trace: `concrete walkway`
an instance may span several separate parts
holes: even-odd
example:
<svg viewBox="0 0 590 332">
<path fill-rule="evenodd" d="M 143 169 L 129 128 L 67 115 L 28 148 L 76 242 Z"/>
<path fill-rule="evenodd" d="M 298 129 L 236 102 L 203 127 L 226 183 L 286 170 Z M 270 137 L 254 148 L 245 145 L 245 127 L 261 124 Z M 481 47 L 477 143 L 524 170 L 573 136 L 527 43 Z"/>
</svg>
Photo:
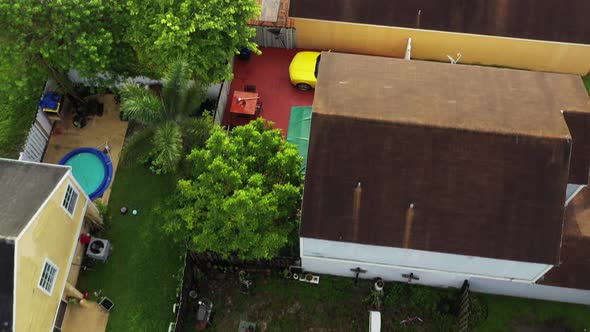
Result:
<svg viewBox="0 0 590 332">
<path fill-rule="evenodd" d="M 64 322 L 62 326 L 62 332 L 105 332 L 107 325 L 109 313 L 107 312 L 95 302 L 90 302 L 84 305 L 76 304 L 72 305 L 68 305 L 64 319 Z"/>
</svg>

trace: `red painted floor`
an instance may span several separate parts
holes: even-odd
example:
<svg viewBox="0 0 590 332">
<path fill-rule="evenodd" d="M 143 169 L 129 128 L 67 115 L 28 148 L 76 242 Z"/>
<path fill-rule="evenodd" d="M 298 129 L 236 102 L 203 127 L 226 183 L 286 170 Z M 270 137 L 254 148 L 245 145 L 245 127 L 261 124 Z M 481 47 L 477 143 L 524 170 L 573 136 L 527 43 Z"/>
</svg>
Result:
<svg viewBox="0 0 590 332">
<path fill-rule="evenodd" d="M 311 106 L 313 102 L 314 90 L 303 92 L 298 90 L 290 84 L 288 69 L 290 63 L 295 54 L 301 50 L 291 50 L 272 48 L 261 48 L 262 54 L 258 56 L 253 54 L 249 61 L 243 61 L 236 58 L 234 62 L 234 77 L 230 89 L 230 99 L 234 90 L 244 90 L 244 85 L 255 85 L 263 104 L 263 110 L 260 116 L 275 123 L 275 128 L 283 129 L 283 135 L 286 137 L 291 107 L 296 106 Z M 231 124 L 232 119 L 229 110 L 230 103 L 228 102 L 224 115 L 223 125 Z"/>
</svg>

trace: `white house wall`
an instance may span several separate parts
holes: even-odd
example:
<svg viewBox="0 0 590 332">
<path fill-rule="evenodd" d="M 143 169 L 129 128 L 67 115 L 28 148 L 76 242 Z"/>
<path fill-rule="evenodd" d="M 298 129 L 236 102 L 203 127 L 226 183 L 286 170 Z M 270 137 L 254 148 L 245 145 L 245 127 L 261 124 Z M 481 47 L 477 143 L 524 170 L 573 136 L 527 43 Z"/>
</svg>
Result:
<svg viewBox="0 0 590 332">
<path fill-rule="evenodd" d="M 498 280 L 483 279 L 474 277 L 469 279 L 470 289 L 477 292 L 529 298 L 554 301 L 574 303 L 590 305 L 590 290 L 585 290 L 550 286 L 535 284 L 531 284 Z"/>
<path fill-rule="evenodd" d="M 332 259 L 302 256 L 302 265 L 305 270 L 321 274 L 335 275 L 354 278 L 356 274 L 351 269 L 359 267 L 367 272 L 358 275 L 362 279 L 371 279 L 379 277 L 389 281 L 396 281 L 407 282 L 408 279 L 402 276 L 412 273 L 420 280 L 413 280 L 411 283 L 439 287 L 449 287 L 460 288 L 465 280 L 468 280 L 472 291 L 486 293 L 546 300 L 590 305 L 590 291 L 575 289 L 542 285 L 519 281 L 512 281 L 505 279 L 495 279 L 464 275 L 438 271 L 414 269 L 408 269 L 399 267 Z"/>
<path fill-rule="evenodd" d="M 350 269 L 360 268 L 367 272 L 359 274 L 359 278 L 368 279 L 381 278 L 388 281 L 408 281 L 401 275 L 413 273 L 419 280 L 412 281 L 413 283 L 440 287 L 460 287 L 464 281 L 468 276 L 428 270 L 411 269 L 387 265 L 381 265 L 350 261 L 302 256 L 301 263 L 304 270 L 316 273 L 334 275 L 348 277 L 355 277 L 355 273 Z"/>
<path fill-rule="evenodd" d="M 332 265 L 334 260 L 342 260 L 351 262 L 342 267 L 332 269 L 328 266 L 322 268 L 333 271 L 321 271 L 327 273 L 340 275 L 351 268 L 367 263 L 384 267 L 377 269 L 381 272 L 373 276 L 393 280 L 399 280 L 399 268 L 409 271 L 413 269 L 462 275 L 461 280 L 465 280 L 467 276 L 479 276 L 493 278 L 515 279 L 521 281 L 532 282 L 549 270 L 552 265 L 468 256 L 440 253 L 417 250 L 332 241 L 307 238 L 301 238 L 301 252 L 303 267 L 309 269 L 304 262 L 312 263 L 315 269 L 316 265 L 314 258 L 324 258 L 329 259 Z"/>
<path fill-rule="evenodd" d="M 134 77 L 117 77 L 115 85 L 120 88 L 124 83 L 130 82 L 134 83 L 147 85 L 154 84 L 160 84 L 164 82 L 162 80 L 158 80 L 143 76 L 138 76 Z M 68 72 L 68 76 L 71 81 L 75 83 L 79 83 L 90 86 L 96 84 L 93 79 L 86 78 L 81 76 L 79 72 L 75 70 L 71 70 Z M 221 87 L 221 83 L 215 83 L 207 87 L 206 94 L 208 99 L 217 100 Z M 104 80 L 108 81 L 111 78 L 107 75 L 103 74 L 98 74 L 95 79 Z M 48 83 L 48 87 L 53 88 L 53 83 Z"/>
</svg>

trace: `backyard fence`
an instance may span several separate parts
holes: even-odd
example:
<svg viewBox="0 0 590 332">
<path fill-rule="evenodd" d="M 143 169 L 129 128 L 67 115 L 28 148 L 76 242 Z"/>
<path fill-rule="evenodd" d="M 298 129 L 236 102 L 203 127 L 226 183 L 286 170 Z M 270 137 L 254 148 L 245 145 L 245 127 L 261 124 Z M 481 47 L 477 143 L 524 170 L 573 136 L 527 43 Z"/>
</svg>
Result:
<svg viewBox="0 0 590 332">
<path fill-rule="evenodd" d="M 283 256 L 274 258 L 270 260 L 242 260 L 235 256 L 231 256 L 226 258 L 218 254 L 210 252 L 197 253 L 190 251 L 188 254 L 193 262 L 203 269 L 207 267 L 211 268 L 215 266 L 224 267 L 237 267 L 247 269 L 285 269 L 291 266 L 299 265 L 299 257 L 289 257 Z"/>
<path fill-rule="evenodd" d="M 183 274 L 183 279 L 178 301 L 178 306 L 176 310 L 176 318 L 174 332 L 179 332 L 185 330 L 185 326 L 189 316 L 193 311 L 189 302 L 191 298 L 189 295 L 191 291 L 196 291 L 200 298 L 206 292 L 207 286 L 202 271 L 216 269 L 221 271 L 232 272 L 227 268 L 254 270 L 277 269 L 282 270 L 295 265 L 300 265 L 299 257 L 279 257 L 269 260 L 242 260 L 235 256 L 231 256 L 227 258 L 215 253 L 209 252 L 198 253 L 191 251 L 187 251 L 185 258 L 185 264 Z"/>
<path fill-rule="evenodd" d="M 229 96 L 232 80 L 226 80 L 221 83 L 221 87 L 219 91 L 219 94 L 217 98 L 217 103 L 215 112 L 214 117 L 214 123 L 218 125 L 222 124 L 225 110 Z M 233 58 L 229 64 L 229 65 L 233 72 Z"/>
<path fill-rule="evenodd" d="M 471 307 L 470 309 L 469 283 L 466 280 L 461 289 L 459 300 L 459 332 L 467 332 L 470 330 L 469 319 Z"/>
<path fill-rule="evenodd" d="M 185 331 L 184 327 L 187 316 L 189 312 L 188 303 L 188 297 L 190 292 L 193 288 L 198 282 L 196 278 L 197 274 L 194 270 L 197 266 L 192 262 L 188 250 L 185 256 L 183 274 L 182 284 L 179 296 L 178 302 L 178 306 L 176 310 L 176 316 L 174 332 Z"/>
<path fill-rule="evenodd" d="M 296 30 L 292 28 L 266 27 L 262 26 L 255 26 L 256 30 L 256 36 L 250 40 L 255 43 L 261 47 L 267 47 L 280 48 L 293 49 L 297 47 L 296 42 Z"/>
<path fill-rule="evenodd" d="M 51 123 L 40 109 L 39 111 L 38 109 L 35 121 L 30 130 L 23 149 L 19 156 L 19 160 L 41 162 L 49 139 L 52 127 Z"/>
<path fill-rule="evenodd" d="M 229 96 L 230 91 L 231 81 L 227 80 L 222 83 L 217 102 L 217 105 L 214 116 L 214 123 L 218 125 L 222 124 L 225 110 Z"/>
</svg>

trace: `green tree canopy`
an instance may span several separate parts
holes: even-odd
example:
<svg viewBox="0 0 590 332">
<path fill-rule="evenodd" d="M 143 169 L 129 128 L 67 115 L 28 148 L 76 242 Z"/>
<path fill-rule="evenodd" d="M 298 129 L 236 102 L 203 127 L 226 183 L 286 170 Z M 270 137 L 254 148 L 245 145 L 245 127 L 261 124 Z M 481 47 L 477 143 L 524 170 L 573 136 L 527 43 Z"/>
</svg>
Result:
<svg viewBox="0 0 590 332">
<path fill-rule="evenodd" d="M 44 86 L 44 81 L 45 77 L 42 70 L 34 64 L 27 62 L 16 53 L 8 48 L 0 47 L 0 157 L 9 158 L 17 158 L 25 142 L 36 115 L 38 100 Z"/>
<path fill-rule="evenodd" d="M 128 0 L 126 4 L 129 15 L 129 28 L 127 38 L 137 53 L 142 66 L 152 72 L 161 73 L 171 59 L 182 57 L 187 58 L 197 80 L 204 83 L 218 82 L 231 76 L 228 62 L 241 46 L 247 46 L 256 51 L 256 46 L 248 41 L 255 33 L 255 29 L 247 25 L 247 21 L 257 17 L 260 11 L 259 6 L 256 0 L 172 0 L 164 2 L 158 2 L 139 0 Z"/>
<path fill-rule="evenodd" d="M 39 66 L 63 88 L 69 89 L 69 81 L 66 74 L 71 69 L 78 70 L 82 75 L 90 77 L 96 74 L 109 72 L 114 61 L 122 62 L 122 59 L 113 59 L 113 45 L 123 46 L 114 41 L 112 30 L 121 29 L 120 25 L 116 22 L 119 16 L 115 14 L 112 7 L 106 5 L 107 1 L 99 0 L 20 1 L 0 0 L 0 42 L 3 47 L 9 47 L 25 60 Z"/>
<path fill-rule="evenodd" d="M 10 48 L 24 58 L 39 65 L 64 88 L 68 90 L 67 72 L 71 69 L 78 70 L 84 77 L 93 77 L 97 74 L 148 75 L 157 78 L 165 71 L 171 59 L 182 57 L 187 58 L 197 80 L 206 84 L 220 81 L 232 75 L 227 63 L 242 45 L 257 51 L 256 46 L 248 41 L 255 33 L 255 29 L 247 25 L 248 20 L 257 17 L 260 9 L 256 0 L 171 0 L 167 2 L 135 0 L 124 1 L 88 0 L 20 1 L 0 0 L 0 46 Z"/>
<path fill-rule="evenodd" d="M 209 117 L 188 119 L 188 115 L 197 110 L 205 98 L 204 89 L 194 81 L 190 79 L 191 75 L 188 63 L 183 60 L 177 60 L 171 64 L 165 73 L 161 91 L 155 92 L 147 89 L 143 86 L 133 83 L 126 84 L 121 90 L 122 103 L 121 107 L 125 115 L 130 119 L 135 120 L 147 126 L 142 135 L 138 136 L 144 139 L 151 137 L 153 165 L 157 169 L 165 173 L 174 171 L 184 154 L 185 148 L 200 147 L 204 146 L 205 136 L 200 142 L 194 138 L 209 132 L 211 127 L 205 124 L 213 122 Z M 126 150 L 135 148 L 134 144 L 139 144 L 142 140 L 138 141 L 132 140 L 133 144 L 127 146 Z"/>
<path fill-rule="evenodd" d="M 166 229 L 177 234 L 184 240 L 188 234 L 191 249 L 198 251 L 211 251 L 227 256 L 235 253 L 243 259 L 268 259 L 275 256 L 295 238 L 298 224 L 302 190 L 302 176 L 300 172 L 302 160 L 295 146 L 285 141 L 280 130 L 273 130 L 271 125 L 261 118 L 244 126 L 237 127 L 229 133 L 219 127 L 214 128 L 204 149 L 195 150 L 187 157 L 192 166 L 191 175 L 186 179 L 179 181 L 177 195 L 170 200 L 171 209 L 165 209 Z"/>
</svg>

